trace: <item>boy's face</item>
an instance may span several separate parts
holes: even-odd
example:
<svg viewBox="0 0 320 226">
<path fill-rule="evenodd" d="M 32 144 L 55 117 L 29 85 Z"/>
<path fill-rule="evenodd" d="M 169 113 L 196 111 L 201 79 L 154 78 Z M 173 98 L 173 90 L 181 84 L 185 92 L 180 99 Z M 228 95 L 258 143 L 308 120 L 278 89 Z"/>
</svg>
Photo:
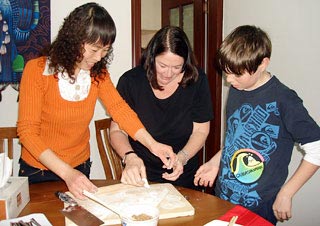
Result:
<svg viewBox="0 0 320 226">
<path fill-rule="evenodd" d="M 255 89 L 259 87 L 265 83 L 270 77 L 269 73 L 265 71 L 265 65 L 261 64 L 258 68 L 255 73 L 250 75 L 248 72 L 243 73 L 242 75 L 238 75 L 230 73 L 225 73 L 226 79 L 226 81 L 232 85 L 235 88 L 239 90 L 243 90 L 250 91 Z"/>
</svg>

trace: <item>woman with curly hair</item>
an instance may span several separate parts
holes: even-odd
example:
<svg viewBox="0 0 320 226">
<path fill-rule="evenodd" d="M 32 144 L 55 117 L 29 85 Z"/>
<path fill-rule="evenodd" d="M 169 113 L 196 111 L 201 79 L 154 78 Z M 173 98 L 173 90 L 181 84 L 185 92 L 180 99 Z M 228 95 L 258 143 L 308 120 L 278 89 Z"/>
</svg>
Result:
<svg viewBox="0 0 320 226">
<path fill-rule="evenodd" d="M 157 142 L 146 130 L 134 111 L 129 107 L 119 94 L 112 83 L 106 66 L 111 62 L 112 46 L 116 36 L 116 28 L 113 20 L 107 10 L 95 3 L 88 3 L 74 9 L 64 21 L 55 40 L 44 52 L 43 56 L 29 61 L 24 70 L 21 82 L 18 120 L 17 125 L 22 148 L 19 176 L 28 176 L 30 183 L 59 180 L 64 180 L 68 188 L 77 198 L 83 198 L 83 190 L 94 192 L 97 188 L 89 181 L 90 167 L 89 124 L 92 119 L 96 102 L 98 98 L 102 101 L 110 116 L 135 140 L 139 141 L 148 148 L 150 152 L 159 157 L 167 168 L 171 168 L 176 158 L 171 147 Z"/>
</svg>

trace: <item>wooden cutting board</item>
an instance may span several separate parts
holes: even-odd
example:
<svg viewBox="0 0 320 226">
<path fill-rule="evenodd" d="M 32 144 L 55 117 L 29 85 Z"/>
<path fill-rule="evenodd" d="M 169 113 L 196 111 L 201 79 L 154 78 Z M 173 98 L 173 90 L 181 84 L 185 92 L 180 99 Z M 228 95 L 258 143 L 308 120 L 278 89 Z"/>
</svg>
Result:
<svg viewBox="0 0 320 226">
<path fill-rule="evenodd" d="M 100 187 L 98 191 L 95 195 L 114 208 L 120 213 L 123 209 L 135 204 L 148 204 L 157 206 L 160 212 L 160 219 L 163 219 L 194 215 L 194 208 L 172 184 L 168 183 L 160 183 L 158 184 L 151 184 L 150 188 L 138 187 L 122 184 L 117 184 L 108 186 Z M 80 200 L 76 199 L 79 204 L 102 220 L 103 220 L 106 225 L 121 224 L 120 219 L 118 216 L 106 208 L 91 200 Z M 66 226 L 73 226 L 75 224 L 66 218 Z"/>
</svg>

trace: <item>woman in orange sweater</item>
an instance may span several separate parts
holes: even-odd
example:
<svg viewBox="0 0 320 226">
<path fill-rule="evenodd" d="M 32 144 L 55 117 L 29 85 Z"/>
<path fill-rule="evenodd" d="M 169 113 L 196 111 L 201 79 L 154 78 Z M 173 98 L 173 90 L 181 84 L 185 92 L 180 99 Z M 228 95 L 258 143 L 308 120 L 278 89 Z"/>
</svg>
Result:
<svg viewBox="0 0 320 226">
<path fill-rule="evenodd" d="M 146 130 L 135 113 L 121 97 L 113 85 L 106 67 L 111 62 L 112 46 L 116 36 L 116 28 L 113 20 L 104 8 L 95 3 L 88 3 L 74 9 L 65 20 L 55 40 L 44 53 L 44 56 L 29 61 L 24 70 L 20 87 L 19 113 L 17 125 L 22 149 L 19 176 L 28 176 L 30 183 L 35 183 L 56 180 L 64 180 L 70 191 L 78 198 L 84 198 L 82 191 L 87 190 L 93 192 L 97 189 L 89 180 L 90 168 L 89 124 L 92 119 L 96 102 L 99 97 L 110 115 L 129 135 L 143 144 L 155 155 L 161 159 L 166 167 L 171 168 L 176 158 L 170 146 L 156 142 Z"/>
</svg>

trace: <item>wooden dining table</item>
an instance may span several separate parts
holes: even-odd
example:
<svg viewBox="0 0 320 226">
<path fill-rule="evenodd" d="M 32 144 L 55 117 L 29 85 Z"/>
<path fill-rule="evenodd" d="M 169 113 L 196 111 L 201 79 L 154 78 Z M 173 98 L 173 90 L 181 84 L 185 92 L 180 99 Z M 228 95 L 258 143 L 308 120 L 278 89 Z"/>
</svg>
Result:
<svg viewBox="0 0 320 226">
<path fill-rule="evenodd" d="M 234 204 L 221 199 L 209 194 L 203 192 L 181 187 L 175 187 L 190 203 L 195 208 L 195 213 L 193 216 L 189 216 L 166 219 L 160 219 L 158 225 L 160 226 L 167 225 L 165 226 L 178 225 L 191 226 L 203 225 L 213 220 L 218 218 L 234 207 Z M 19 216 L 23 216 L 34 213 L 43 213 L 51 223 L 54 226 L 65 226 L 65 218 L 60 211 L 64 206 L 62 202 L 55 196 L 55 191 L 66 191 L 68 190 L 64 182 L 60 181 L 58 182 L 49 182 L 36 184 L 32 184 L 29 186 L 30 200 Z M 111 180 L 91 180 L 98 187 L 106 186 L 119 183 L 119 181 Z"/>
</svg>

